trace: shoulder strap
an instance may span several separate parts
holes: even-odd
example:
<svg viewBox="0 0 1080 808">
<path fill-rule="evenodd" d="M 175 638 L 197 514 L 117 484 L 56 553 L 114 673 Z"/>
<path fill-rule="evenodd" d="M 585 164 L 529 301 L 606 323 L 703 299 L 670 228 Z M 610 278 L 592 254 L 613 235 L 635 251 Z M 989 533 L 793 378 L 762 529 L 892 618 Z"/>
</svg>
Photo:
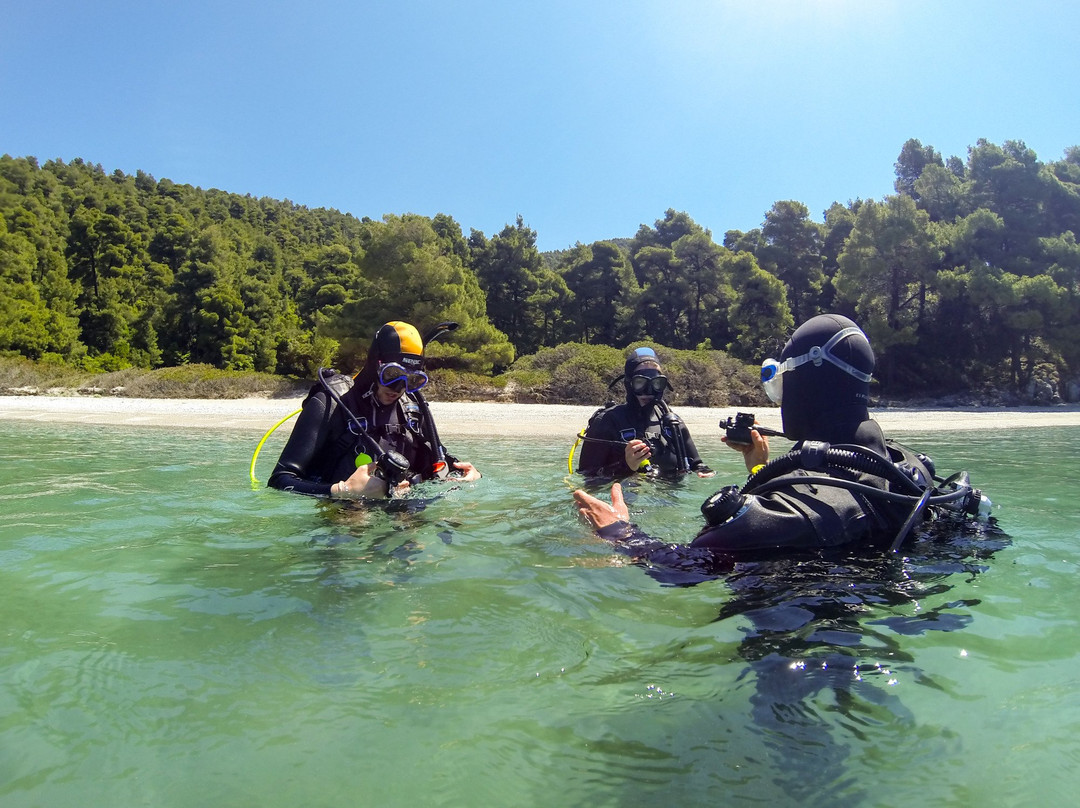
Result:
<svg viewBox="0 0 1080 808">
<path fill-rule="evenodd" d="M 591 426 L 595 422 L 601 418 L 607 413 L 612 410 L 618 405 L 614 402 L 609 402 L 600 407 L 589 417 L 587 426 Z"/>
<path fill-rule="evenodd" d="M 310 388 L 306 397 L 305 401 L 316 393 L 329 387 L 340 397 L 352 389 L 354 382 L 353 378 L 345 374 L 336 372 L 332 375 L 324 377 L 322 381 L 316 383 Z M 330 395 L 330 409 L 336 406 L 336 401 L 333 395 Z"/>
</svg>

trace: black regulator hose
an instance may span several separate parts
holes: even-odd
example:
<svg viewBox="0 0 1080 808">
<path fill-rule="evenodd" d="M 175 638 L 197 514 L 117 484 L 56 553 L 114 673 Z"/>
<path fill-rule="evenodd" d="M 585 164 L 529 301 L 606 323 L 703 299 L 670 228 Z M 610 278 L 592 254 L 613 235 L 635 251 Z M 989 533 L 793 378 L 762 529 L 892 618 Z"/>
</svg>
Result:
<svg viewBox="0 0 1080 808">
<path fill-rule="evenodd" d="M 737 495 L 732 491 L 717 499 L 715 511 L 729 511 L 739 504 L 742 496 L 750 493 L 760 494 L 798 484 L 822 485 L 842 488 L 873 498 L 899 503 L 914 503 L 913 508 L 890 545 L 890 552 L 895 553 L 909 534 L 917 519 L 927 506 L 949 504 L 974 495 L 966 472 L 959 472 L 944 480 L 934 479 L 939 485 L 928 484 L 923 488 L 889 460 L 865 447 L 854 445 L 831 446 L 827 443 L 806 441 L 800 449 L 769 462 L 765 467 L 751 477 Z M 796 474 L 792 472 L 822 470 L 830 467 L 871 474 L 895 483 L 906 491 L 888 491 L 855 481 L 814 474 Z M 941 492 L 941 488 L 954 485 L 954 491 Z M 702 506 L 707 518 L 711 515 Z"/>
<path fill-rule="evenodd" d="M 416 391 L 412 394 L 421 408 L 424 415 L 424 424 L 423 429 L 425 436 L 432 445 L 435 456 L 435 475 L 441 478 L 445 478 L 450 470 L 447 463 L 446 453 L 438 434 L 434 418 L 431 413 L 430 405 L 420 392 Z"/>
<path fill-rule="evenodd" d="M 689 470 L 689 459 L 683 434 L 681 419 L 667 407 L 666 402 L 661 401 L 661 434 L 665 427 L 670 428 L 679 466 L 679 470 L 684 472 Z"/>
<path fill-rule="evenodd" d="M 395 451 L 384 450 L 372 436 L 363 427 L 359 419 L 347 406 L 342 398 L 327 380 L 325 373 L 334 374 L 332 369 L 320 367 L 318 371 L 318 379 L 324 388 L 346 415 L 349 422 L 349 431 L 356 435 L 364 444 L 376 465 L 376 469 L 393 485 L 400 483 L 408 475 L 409 465 L 405 457 Z"/>
<path fill-rule="evenodd" d="M 925 508 L 931 496 L 932 490 L 929 486 L 918 501 L 894 539 L 889 549 L 889 553 L 895 553 L 909 533 L 914 524 L 917 517 Z"/>
<path fill-rule="evenodd" d="M 971 492 L 971 488 L 962 488 L 951 492 L 934 495 L 932 487 L 920 490 L 918 495 L 884 490 L 859 482 L 825 476 L 809 475 L 792 475 L 774 479 L 756 489 L 752 493 L 757 495 L 794 485 L 816 485 L 842 488 L 869 496 L 892 502 L 907 504 L 918 501 L 926 491 L 930 491 L 931 495 L 926 504 L 933 505 L 947 504 L 969 496 Z"/>
<path fill-rule="evenodd" d="M 812 471 L 826 468 L 831 466 L 881 477 L 910 491 L 912 496 L 919 497 L 924 489 L 887 459 L 865 447 L 852 444 L 832 446 L 827 443 L 815 441 L 805 441 L 801 448 L 768 462 L 763 468 L 749 478 L 743 487 L 741 493 L 758 493 L 760 488 L 776 478 L 797 470 Z"/>
</svg>

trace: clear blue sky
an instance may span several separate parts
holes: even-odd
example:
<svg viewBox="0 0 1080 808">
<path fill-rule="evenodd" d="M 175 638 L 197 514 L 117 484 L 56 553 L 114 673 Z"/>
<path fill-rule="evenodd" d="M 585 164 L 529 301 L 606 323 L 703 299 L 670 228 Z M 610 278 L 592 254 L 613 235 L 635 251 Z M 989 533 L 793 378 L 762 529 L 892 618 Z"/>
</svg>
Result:
<svg viewBox="0 0 1080 808">
<path fill-rule="evenodd" d="M 141 169 L 157 178 L 378 218 L 387 213 L 451 214 L 463 227 L 494 235 L 520 214 L 545 251 L 634 233 L 672 208 L 686 212 L 720 241 L 725 230 L 757 228 L 774 201 L 793 199 L 805 203 L 816 222 L 832 202 L 892 194 L 893 163 L 909 137 L 963 160 L 976 139 L 1024 141 L 1044 162 L 1060 159 L 1068 146 L 1080 145 L 1080 3 L 1042 0 L 615 0 L 382 0 L 183 0 L 0 0 L 0 153 L 68 161 L 78 157 L 132 174 Z"/>
</svg>

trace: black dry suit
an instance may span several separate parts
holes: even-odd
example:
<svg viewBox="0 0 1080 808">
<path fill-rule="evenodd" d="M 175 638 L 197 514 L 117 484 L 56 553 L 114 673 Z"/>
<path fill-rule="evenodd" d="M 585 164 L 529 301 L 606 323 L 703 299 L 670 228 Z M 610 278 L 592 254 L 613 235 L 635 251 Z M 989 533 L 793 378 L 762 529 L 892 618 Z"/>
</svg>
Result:
<svg viewBox="0 0 1080 808">
<path fill-rule="evenodd" d="M 583 436 L 583 446 L 579 459 L 578 472 L 588 476 L 623 477 L 633 472 L 625 463 L 625 446 L 631 439 L 645 440 L 652 452 L 648 466 L 641 470 L 655 473 L 674 474 L 687 471 L 711 472 L 701 459 L 687 427 L 662 399 L 662 391 L 642 408 L 631 388 L 631 379 L 635 373 L 651 376 L 659 375 L 659 365 L 651 348 L 642 348 L 633 352 L 627 361 L 622 379 L 626 392 L 626 402 L 621 404 L 611 403 L 593 413 Z"/>
<path fill-rule="evenodd" d="M 857 427 L 849 442 L 838 444 L 810 440 L 798 442 L 790 453 L 770 461 L 740 488 L 732 485 L 716 493 L 701 507 L 707 523 L 690 545 L 726 553 L 787 549 L 814 549 L 860 543 L 899 546 L 913 526 L 932 514 L 931 506 L 947 504 L 955 508 L 978 508 L 979 494 L 968 486 L 966 477 L 947 481 L 935 480 L 932 461 L 903 445 L 885 440 L 877 423 L 868 419 Z"/>
<path fill-rule="evenodd" d="M 409 465 L 405 479 L 415 482 L 440 476 L 457 461 L 441 445 L 429 407 L 420 393 L 404 393 L 393 403 L 383 406 L 376 396 L 379 363 L 385 361 L 410 362 L 419 367 L 420 357 L 414 344 L 410 346 L 414 353 L 405 354 L 398 343 L 403 324 L 391 323 L 380 328 L 369 352 L 366 364 L 354 380 L 346 375 L 320 368 L 318 382 L 310 390 L 292 433 L 268 482 L 271 487 L 314 496 L 329 496 L 332 484 L 347 479 L 356 469 L 357 457 L 364 454 L 377 461 L 383 452 L 397 452 Z"/>
</svg>

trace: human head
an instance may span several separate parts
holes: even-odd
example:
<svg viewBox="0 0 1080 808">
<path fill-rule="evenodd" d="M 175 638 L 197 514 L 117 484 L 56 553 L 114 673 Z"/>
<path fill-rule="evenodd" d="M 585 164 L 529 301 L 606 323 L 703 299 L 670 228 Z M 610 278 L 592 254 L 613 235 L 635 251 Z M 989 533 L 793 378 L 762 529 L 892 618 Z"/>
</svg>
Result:
<svg viewBox="0 0 1080 808">
<path fill-rule="evenodd" d="M 364 391 L 375 383 L 380 383 L 380 369 L 387 365 L 401 366 L 409 375 L 421 374 L 425 382 L 427 376 L 423 374 L 424 360 L 423 341 L 417 329 L 410 324 L 400 321 L 389 321 L 377 330 L 370 346 L 364 367 L 357 376 L 357 387 Z M 420 388 L 410 385 L 414 389 Z"/>
<path fill-rule="evenodd" d="M 662 373 L 662 368 L 657 355 L 652 347 L 640 347 L 630 352 L 625 362 L 623 379 L 627 402 L 635 406 L 639 405 L 638 396 L 645 395 L 652 396 L 655 401 L 661 398 L 665 389 L 671 389 Z M 664 382 L 641 382 L 641 378 L 650 379 L 662 379 Z M 640 380 L 635 382 L 636 376 Z M 635 386 L 639 388 L 635 393 Z"/>
<path fill-rule="evenodd" d="M 408 370 L 422 370 L 424 362 L 423 343 L 419 333 L 415 327 L 402 321 L 392 321 L 385 324 L 378 329 L 369 349 L 368 361 L 371 362 L 373 358 L 380 363 L 399 363 Z"/>
<path fill-rule="evenodd" d="M 801 325 L 786 343 L 778 361 L 782 369 L 782 392 L 781 411 L 785 435 L 794 440 L 819 439 L 856 426 L 868 418 L 869 390 L 870 375 L 875 368 L 875 358 L 867 337 L 851 319 L 837 314 L 824 314 L 812 318 Z M 763 378 L 769 368 L 768 359 L 763 366 Z"/>
</svg>

